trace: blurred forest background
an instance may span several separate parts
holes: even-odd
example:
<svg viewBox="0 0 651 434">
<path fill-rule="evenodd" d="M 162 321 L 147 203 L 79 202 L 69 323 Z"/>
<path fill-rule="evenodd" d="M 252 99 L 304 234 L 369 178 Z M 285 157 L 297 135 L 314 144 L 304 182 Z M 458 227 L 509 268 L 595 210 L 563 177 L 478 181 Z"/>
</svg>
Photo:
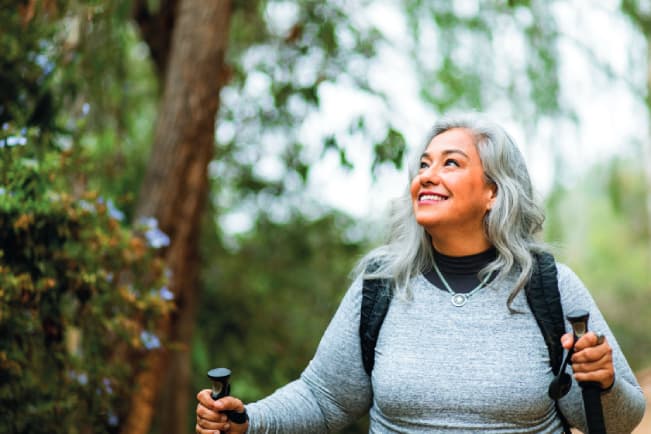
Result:
<svg viewBox="0 0 651 434">
<path fill-rule="evenodd" d="M 536 156 L 550 162 L 548 188 L 540 195 L 547 208 L 546 240 L 559 248 L 556 255 L 575 269 L 592 291 L 636 371 L 651 366 L 651 133 L 651 10 L 646 0 L 600 2 L 530 0 L 442 1 L 122 0 L 0 0 L 0 433 L 193 433 L 196 391 L 209 386 L 205 372 L 215 366 L 233 369 L 233 393 L 246 401 L 257 400 L 300 375 L 348 284 L 348 273 L 361 254 L 382 240 L 382 205 L 389 198 L 374 186 L 400 172 L 407 150 L 418 147 L 435 115 L 454 109 L 483 109 L 520 126 L 516 135 L 532 167 Z M 581 79 L 604 89 L 623 86 L 636 99 L 639 139 L 622 136 L 608 159 L 594 159 L 590 148 L 578 150 L 555 126 L 580 124 L 560 48 L 571 44 L 590 64 Z M 610 59 L 567 32 L 562 16 L 593 7 L 626 27 L 636 42 L 615 47 L 611 55 L 628 59 L 626 69 L 613 68 Z M 369 179 L 369 213 L 361 216 L 327 202 L 328 178 L 314 179 L 324 161 L 337 161 L 330 180 L 361 172 Z M 407 69 L 401 75 L 377 65 L 386 50 L 399 54 Z M 405 84 L 418 98 L 412 113 L 386 85 Z M 336 123 L 323 112 L 329 94 L 330 111 L 348 113 L 350 105 L 369 108 Z M 365 432 L 363 420 L 345 432 Z M 334 196 L 345 197 L 350 191 L 339 188 Z M 599 27 L 600 34 L 618 30 Z"/>
</svg>

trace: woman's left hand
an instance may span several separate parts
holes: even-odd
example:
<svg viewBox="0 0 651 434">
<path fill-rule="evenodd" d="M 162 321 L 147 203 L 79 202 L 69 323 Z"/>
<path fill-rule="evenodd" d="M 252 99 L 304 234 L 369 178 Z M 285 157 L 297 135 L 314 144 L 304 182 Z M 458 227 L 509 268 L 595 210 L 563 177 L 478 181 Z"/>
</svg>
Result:
<svg viewBox="0 0 651 434">
<path fill-rule="evenodd" d="M 614 369 L 612 355 L 612 350 L 606 338 L 599 339 L 597 335 L 593 332 L 588 332 L 577 341 L 575 346 L 573 333 L 566 333 L 561 338 L 562 346 L 566 349 L 570 349 L 574 344 L 574 351 L 571 361 L 575 379 L 579 382 L 594 382 L 599 383 L 602 389 L 608 389 L 614 384 Z"/>
<path fill-rule="evenodd" d="M 195 430 L 197 434 L 217 434 L 221 433 L 238 434 L 242 434 L 246 432 L 249 425 L 248 421 L 241 423 L 231 422 L 223 411 L 229 410 L 242 413 L 246 411 L 242 401 L 234 397 L 227 396 L 215 401 L 211 398 L 211 389 L 204 389 L 197 394 L 197 398 L 198 402 L 196 411 L 197 419 Z"/>
</svg>

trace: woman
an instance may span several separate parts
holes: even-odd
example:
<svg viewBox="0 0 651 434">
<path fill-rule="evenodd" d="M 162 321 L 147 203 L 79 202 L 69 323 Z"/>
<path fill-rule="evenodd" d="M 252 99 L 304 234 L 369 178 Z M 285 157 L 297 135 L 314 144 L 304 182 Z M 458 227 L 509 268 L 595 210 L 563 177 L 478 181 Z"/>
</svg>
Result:
<svg viewBox="0 0 651 434">
<path fill-rule="evenodd" d="M 544 214 L 534 203 L 530 179 L 523 158 L 513 141 L 500 127 L 475 114 L 443 119 L 436 124 L 427 145 L 411 175 L 410 190 L 395 209 L 389 243 L 369 253 L 358 265 L 355 279 L 320 342 L 316 354 L 300 378 L 260 401 L 246 406 L 250 421 L 240 424 L 229 422 L 221 410 L 245 411 L 241 401 L 231 396 L 213 402 L 207 389 L 198 394 L 196 433 L 228 432 L 233 433 L 334 433 L 366 412 L 370 412 L 370 433 L 440 432 L 562 433 L 561 417 L 546 391 L 553 377 L 546 345 L 522 290 L 532 272 L 533 254 L 545 248 L 533 238 L 541 229 Z M 608 433 L 630 433 L 644 413 L 644 397 L 620 349 L 588 291 L 570 269 L 558 263 L 558 282 L 564 312 L 580 308 L 590 311 L 590 329 L 604 333 L 605 340 L 590 332 L 577 341 L 571 363 L 575 381 L 597 381 L 603 390 L 601 398 Z M 375 349 L 375 364 L 370 377 L 363 369 L 358 332 L 362 282 L 370 264 L 381 264 L 372 276 L 393 279 L 395 295 L 381 329 Z M 586 431 L 580 387 L 576 385 L 559 402 L 560 410 L 570 424 Z M 562 347 L 569 349 L 574 345 L 572 333 L 562 336 Z"/>
</svg>

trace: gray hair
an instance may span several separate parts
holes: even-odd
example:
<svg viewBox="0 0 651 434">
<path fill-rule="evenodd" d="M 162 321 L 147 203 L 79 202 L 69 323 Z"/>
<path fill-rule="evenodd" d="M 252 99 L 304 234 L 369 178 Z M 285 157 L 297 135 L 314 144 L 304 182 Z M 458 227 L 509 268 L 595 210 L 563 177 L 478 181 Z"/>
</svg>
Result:
<svg viewBox="0 0 651 434">
<path fill-rule="evenodd" d="M 484 229 L 490 243 L 496 248 L 497 258 L 480 271 L 479 279 L 495 271 L 495 283 L 505 283 L 515 274 L 515 282 L 507 301 L 508 307 L 530 278 L 534 263 L 534 253 L 546 250 L 546 246 L 535 238 L 542 229 L 544 213 L 541 207 L 536 204 L 529 174 L 523 157 L 515 143 L 502 127 L 478 114 L 473 113 L 445 117 L 436 122 L 428 137 L 426 146 L 438 135 L 450 129 L 461 128 L 469 130 L 474 136 L 486 179 L 496 185 L 497 193 L 491 209 L 484 218 Z M 354 275 L 362 275 L 366 278 L 387 278 L 393 280 L 396 294 L 407 298 L 411 295 L 408 285 L 412 278 L 431 269 L 433 261 L 433 249 L 430 235 L 416 222 L 408 184 L 405 194 L 394 201 L 390 215 L 388 242 L 373 250 L 362 259 L 354 271 Z M 409 166 L 410 181 L 417 175 L 418 161 L 413 161 Z"/>
</svg>

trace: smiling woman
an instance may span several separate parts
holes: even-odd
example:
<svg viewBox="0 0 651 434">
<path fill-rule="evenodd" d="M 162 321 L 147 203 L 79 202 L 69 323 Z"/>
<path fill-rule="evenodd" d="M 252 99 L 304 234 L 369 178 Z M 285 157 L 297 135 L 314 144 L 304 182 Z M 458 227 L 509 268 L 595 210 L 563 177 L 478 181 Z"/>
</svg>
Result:
<svg viewBox="0 0 651 434">
<path fill-rule="evenodd" d="M 537 239 L 544 217 L 541 208 L 535 204 L 529 174 L 516 144 L 500 126 L 478 115 L 462 115 L 437 122 L 411 174 L 410 188 L 395 207 L 389 241 L 360 260 L 353 282 L 321 340 L 315 356 L 299 378 L 260 401 L 246 405 L 233 396 L 212 401 L 209 389 L 198 393 L 196 433 L 228 432 L 233 433 L 335 433 L 367 412 L 370 416 L 370 433 L 465 432 L 506 433 L 568 433 L 572 425 L 586 432 L 586 415 L 578 383 L 561 401 L 547 392 L 555 374 L 551 353 L 538 325 L 540 305 L 528 296 L 546 298 L 547 285 L 526 283 L 551 274 L 558 285 L 557 301 L 566 313 L 578 309 L 588 310 L 592 329 L 604 334 L 605 340 L 590 331 L 576 341 L 571 333 L 560 334 L 552 345 L 572 349 L 573 382 L 594 382 L 603 409 L 608 433 L 630 433 L 644 412 L 644 397 L 627 362 L 605 320 L 583 283 L 567 266 L 556 264 Z M 366 343 L 372 315 L 381 315 L 366 308 L 373 297 L 388 300 L 381 322 L 369 356 Z M 543 254 L 552 263 L 545 270 L 532 274 Z M 228 410 L 249 415 L 228 421 Z M 380 282 L 380 289 L 369 292 L 370 281 Z M 571 330 L 569 323 L 563 323 L 559 313 L 559 329 Z"/>
<path fill-rule="evenodd" d="M 495 197 L 495 184 L 485 176 L 473 134 L 469 129 L 454 128 L 434 137 L 421 157 L 418 173 L 413 179 L 410 188 L 416 222 L 423 227 L 432 239 L 432 246 L 440 252 L 453 256 L 461 256 L 487 250 L 490 246 L 483 223 L 486 212 L 490 210 Z"/>
</svg>

